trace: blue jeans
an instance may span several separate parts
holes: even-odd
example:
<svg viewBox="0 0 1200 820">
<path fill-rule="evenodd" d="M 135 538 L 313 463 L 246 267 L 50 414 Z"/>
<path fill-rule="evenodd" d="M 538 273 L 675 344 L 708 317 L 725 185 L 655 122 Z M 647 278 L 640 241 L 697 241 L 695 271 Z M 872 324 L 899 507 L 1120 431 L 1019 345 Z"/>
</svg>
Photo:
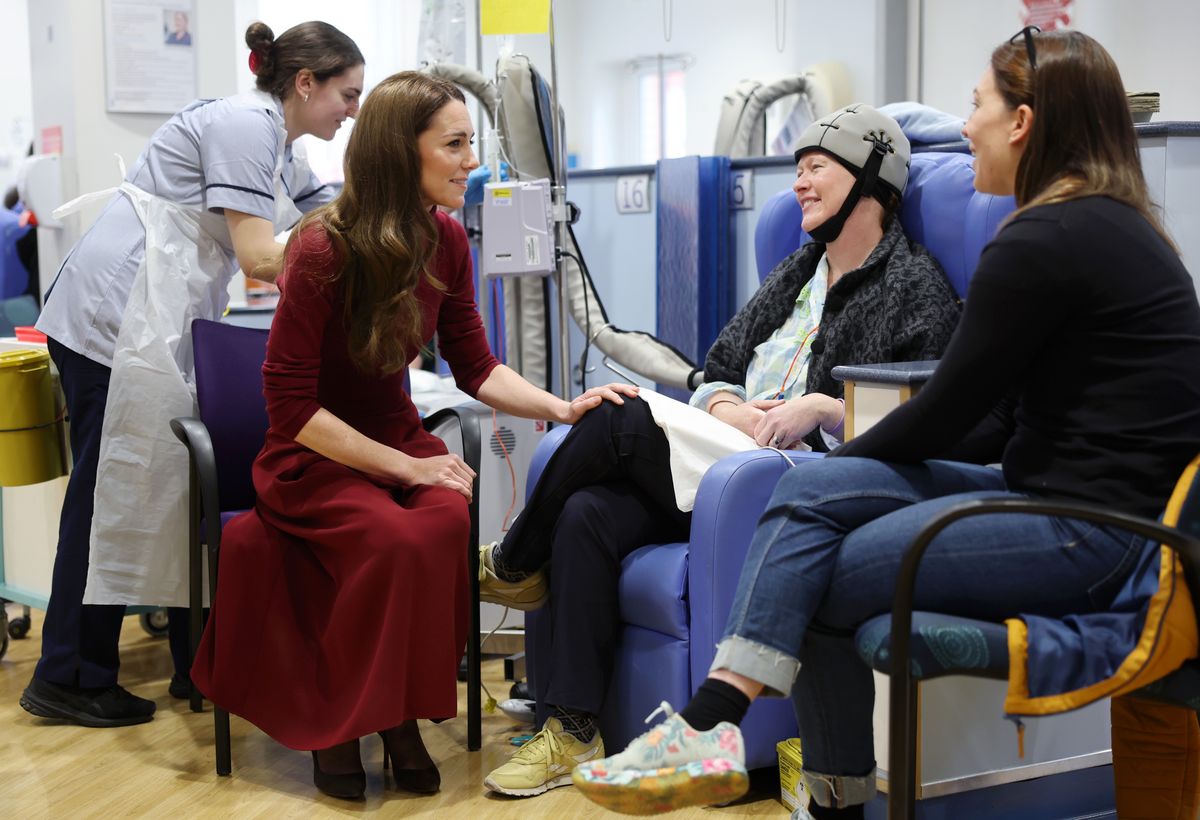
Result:
<svg viewBox="0 0 1200 820">
<path fill-rule="evenodd" d="M 792 695 L 800 728 L 806 781 L 816 800 L 825 806 L 865 802 L 875 791 L 872 725 L 873 677 L 854 649 L 854 629 L 869 618 L 890 610 L 900 563 L 914 536 L 933 515 L 966 499 L 1022 497 L 1007 490 L 1001 471 L 986 467 L 937 460 L 911 465 L 848 457 L 806 462 L 786 472 L 775 490 L 751 543 L 727 627 L 711 668 L 730 670 L 765 684 L 764 695 Z M 922 562 L 915 595 L 916 608 L 994 621 L 1024 613 L 1057 616 L 1105 609 L 1142 552 L 1143 539 L 1083 522 L 1039 516 L 1004 514 L 969 518 L 951 525 L 932 543 Z"/>
</svg>

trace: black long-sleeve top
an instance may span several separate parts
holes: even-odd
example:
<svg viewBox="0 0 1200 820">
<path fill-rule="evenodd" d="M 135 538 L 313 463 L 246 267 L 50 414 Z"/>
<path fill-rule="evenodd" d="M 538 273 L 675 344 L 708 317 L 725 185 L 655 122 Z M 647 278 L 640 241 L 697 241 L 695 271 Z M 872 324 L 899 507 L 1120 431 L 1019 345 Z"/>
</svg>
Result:
<svg viewBox="0 0 1200 820">
<path fill-rule="evenodd" d="M 832 454 L 906 462 L 970 453 L 981 460 L 1001 457 L 1007 486 L 1016 491 L 1094 501 L 1132 514 L 1159 515 L 1180 472 L 1200 450 L 1200 311 L 1195 286 L 1177 254 L 1135 209 L 1105 197 L 1089 197 L 1065 203 L 1036 207 L 1017 217 L 985 248 L 970 285 L 962 319 L 934 375 L 917 396 Z"/>
</svg>

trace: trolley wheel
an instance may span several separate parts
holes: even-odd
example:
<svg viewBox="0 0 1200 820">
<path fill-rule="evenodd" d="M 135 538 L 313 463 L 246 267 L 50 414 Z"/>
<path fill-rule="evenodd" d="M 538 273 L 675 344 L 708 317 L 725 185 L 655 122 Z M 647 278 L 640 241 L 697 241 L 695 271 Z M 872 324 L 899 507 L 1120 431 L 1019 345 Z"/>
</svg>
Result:
<svg viewBox="0 0 1200 820">
<path fill-rule="evenodd" d="M 20 616 L 10 620 L 7 627 L 7 635 L 13 639 L 20 640 L 26 638 L 31 628 L 31 618 L 28 616 Z"/>
<path fill-rule="evenodd" d="M 141 626 L 146 633 L 153 637 L 165 637 L 168 633 L 168 613 L 166 608 L 160 608 L 146 613 L 142 613 L 139 617 L 139 621 Z"/>
</svg>

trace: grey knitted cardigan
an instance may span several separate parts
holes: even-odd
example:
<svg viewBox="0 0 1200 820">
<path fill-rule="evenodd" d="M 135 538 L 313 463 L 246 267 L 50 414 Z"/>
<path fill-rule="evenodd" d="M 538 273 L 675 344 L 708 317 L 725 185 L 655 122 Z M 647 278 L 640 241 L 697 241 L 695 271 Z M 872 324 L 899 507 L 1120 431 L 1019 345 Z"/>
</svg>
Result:
<svg viewBox="0 0 1200 820">
<path fill-rule="evenodd" d="M 833 379 L 830 372 L 835 365 L 931 360 L 939 358 L 947 345 L 959 319 L 961 302 L 936 259 L 923 247 L 909 240 L 896 218 L 892 219 L 882 238 L 862 266 L 843 275 L 828 292 L 819 330 L 812 339 L 813 356 L 807 375 L 806 392 L 818 392 L 840 399 L 843 395 L 842 383 Z M 767 340 L 790 316 L 802 287 L 812 278 L 826 245 L 811 241 L 777 265 L 747 304 L 725 326 L 707 354 L 704 367 L 705 380 L 744 385 L 748 367 L 756 346 Z M 809 436 L 808 443 L 824 451 L 819 434 Z"/>
</svg>

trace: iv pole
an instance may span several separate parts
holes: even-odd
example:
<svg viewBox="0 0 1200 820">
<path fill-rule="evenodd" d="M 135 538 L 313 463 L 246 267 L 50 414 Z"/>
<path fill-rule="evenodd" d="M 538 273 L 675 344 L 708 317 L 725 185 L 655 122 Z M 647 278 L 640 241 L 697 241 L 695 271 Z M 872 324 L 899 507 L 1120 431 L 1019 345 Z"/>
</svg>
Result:
<svg viewBox="0 0 1200 820">
<path fill-rule="evenodd" d="M 557 93 L 558 86 L 557 77 L 553 0 L 550 2 L 549 38 L 551 71 L 550 104 L 552 120 L 552 127 L 554 182 L 551 193 L 552 201 L 552 215 L 555 226 L 555 250 L 557 274 L 559 345 L 559 396 L 569 402 L 571 393 L 570 342 L 568 319 L 567 284 L 567 265 L 563 251 L 567 246 L 568 217 L 566 199 L 566 167 L 560 111 Z"/>
</svg>

